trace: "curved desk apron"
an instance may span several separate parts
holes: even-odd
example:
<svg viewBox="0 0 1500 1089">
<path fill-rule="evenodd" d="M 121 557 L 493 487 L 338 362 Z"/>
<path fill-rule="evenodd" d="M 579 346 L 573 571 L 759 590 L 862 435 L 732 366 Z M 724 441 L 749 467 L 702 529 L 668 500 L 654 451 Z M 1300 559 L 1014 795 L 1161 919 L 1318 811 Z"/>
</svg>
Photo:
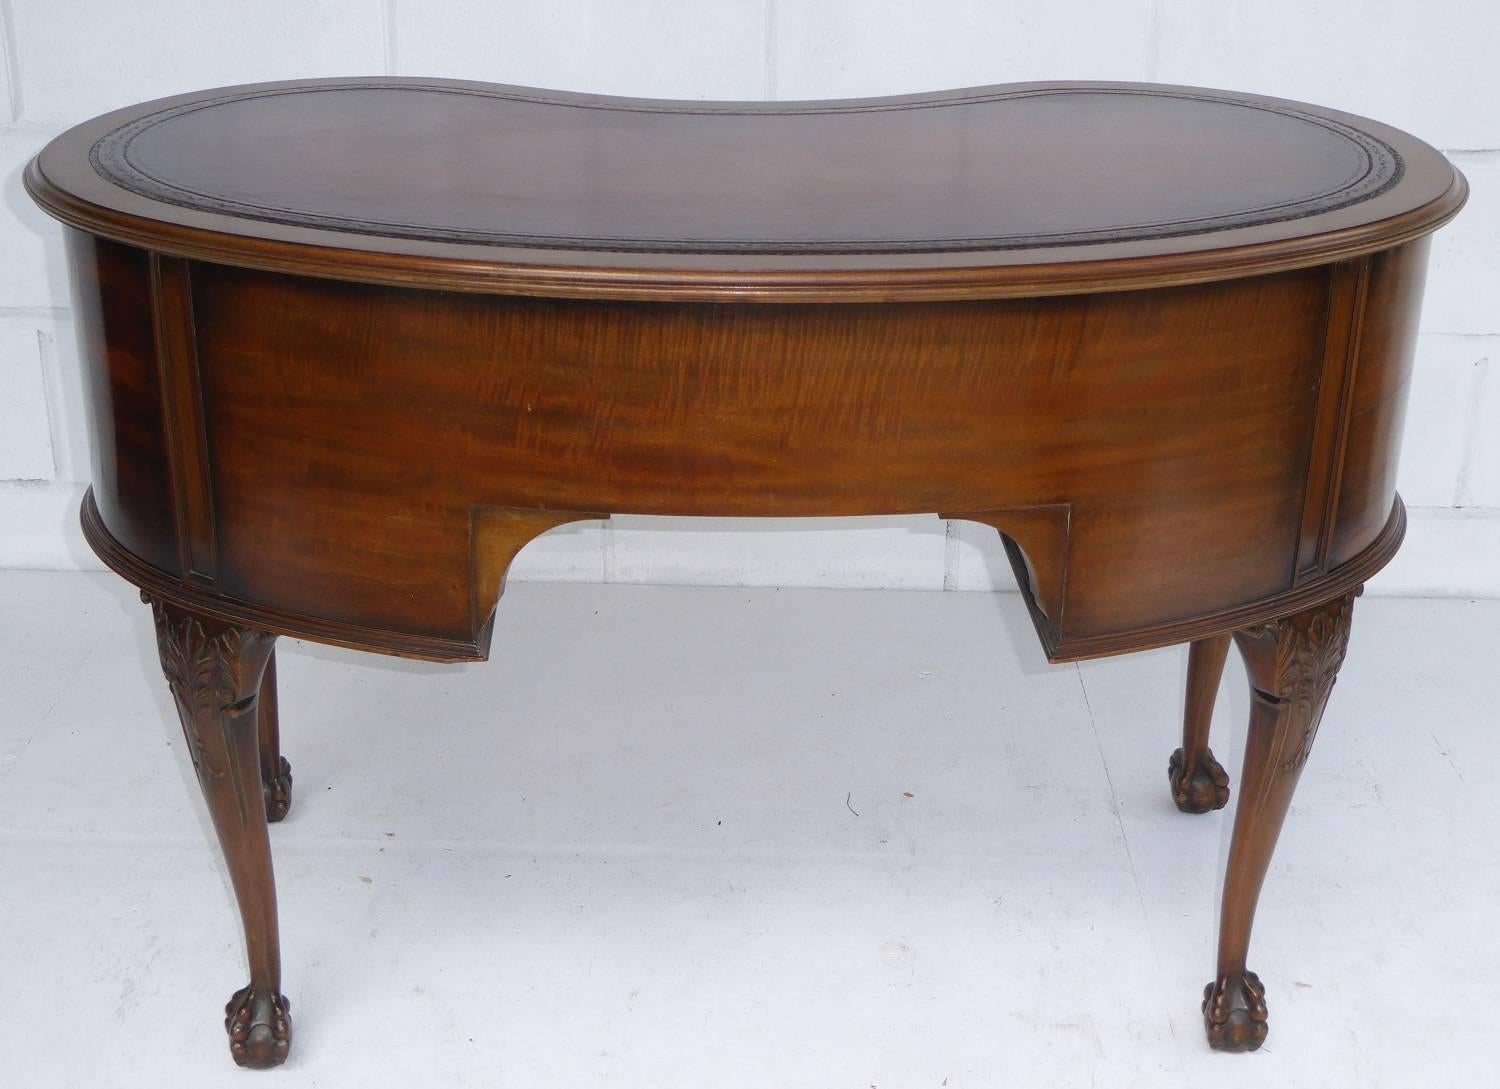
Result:
<svg viewBox="0 0 1500 1089">
<path fill-rule="evenodd" d="M 1055 661 L 1193 641 L 1184 743 L 1169 769 L 1176 804 L 1194 813 L 1225 804 L 1229 783 L 1207 748 L 1208 716 L 1231 635 L 1252 677 L 1252 719 L 1224 891 L 1217 971 L 1202 1003 L 1211 1045 L 1254 1049 L 1268 1028 L 1263 987 L 1245 963 L 1253 906 L 1346 645 L 1353 596 L 1398 548 L 1405 517 L 1393 484 L 1429 235 L 1462 206 L 1465 180 L 1432 148 L 1387 126 L 1316 107 L 1218 91 L 1131 84 L 1024 84 L 885 99 L 773 104 L 631 100 L 427 79 L 343 79 L 222 89 L 135 106 L 85 123 L 53 141 L 26 170 L 28 192 L 69 231 L 92 395 L 96 464 L 83 524 L 93 548 L 154 607 L 162 661 L 240 901 L 252 977 L 228 1007 L 232 1055 L 247 1066 L 281 1062 L 289 1045 L 267 824 L 285 814 L 292 778 L 278 750 L 272 646 L 277 634 L 444 661 L 483 658 L 508 563 L 527 542 L 557 524 L 615 514 L 774 516 L 934 513 L 993 525 L 1003 536 L 1046 653 Z"/>
</svg>

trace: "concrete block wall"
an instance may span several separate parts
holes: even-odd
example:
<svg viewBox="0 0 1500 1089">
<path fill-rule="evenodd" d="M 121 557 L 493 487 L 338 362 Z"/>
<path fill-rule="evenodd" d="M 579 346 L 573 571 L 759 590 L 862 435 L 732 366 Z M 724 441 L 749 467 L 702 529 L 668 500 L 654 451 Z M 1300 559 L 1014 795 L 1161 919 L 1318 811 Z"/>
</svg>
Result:
<svg viewBox="0 0 1500 1089">
<path fill-rule="evenodd" d="M 94 114 L 138 100 L 215 85 L 303 76 L 382 73 L 451 76 L 607 93 L 692 98 L 813 98 L 885 94 L 1050 77 L 1149 80 L 1233 88 L 1304 99 L 1367 114 L 1411 130 L 1446 151 L 1473 183 L 1471 206 L 1436 240 L 1399 485 L 1413 515 L 1407 546 L 1371 589 L 1386 593 L 1500 595 L 1500 102 L 1485 64 L 1500 33 L 1500 5 L 1490 0 L 1433 0 L 1419 10 L 1393 0 L 718 0 L 140 0 L 0 0 L 0 437 L 0 566 L 95 567 L 76 530 L 76 508 L 90 464 L 60 230 L 28 202 L 19 183 L 23 164 L 51 135 Z M 620 517 L 610 524 L 563 527 L 526 548 L 514 578 L 984 590 L 1013 585 L 994 533 L 924 517 L 750 522 Z"/>
</svg>

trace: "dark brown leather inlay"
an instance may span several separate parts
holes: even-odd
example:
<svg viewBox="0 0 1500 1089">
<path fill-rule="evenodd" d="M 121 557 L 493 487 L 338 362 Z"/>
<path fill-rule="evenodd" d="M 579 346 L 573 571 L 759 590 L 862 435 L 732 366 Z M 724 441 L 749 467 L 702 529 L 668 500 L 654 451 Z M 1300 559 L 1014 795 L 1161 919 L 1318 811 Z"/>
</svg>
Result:
<svg viewBox="0 0 1500 1089">
<path fill-rule="evenodd" d="M 1062 85 L 843 102 L 754 104 L 662 102 L 398 81 L 264 88 L 191 101 L 134 120 L 98 139 L 90 156 L 99 175 L 129 191 L 177 206 L 282 224 L 382 236 L 522 247 L 680 253 L 907 253 L 1022 249 L 1147 240 L 1264 225 L 1327 212 L 1376 197 L 1401 179 L 1403 160 L 1387 143 L 1341 120 L 1285 105 L 1210 92 Z"/>
</svg>

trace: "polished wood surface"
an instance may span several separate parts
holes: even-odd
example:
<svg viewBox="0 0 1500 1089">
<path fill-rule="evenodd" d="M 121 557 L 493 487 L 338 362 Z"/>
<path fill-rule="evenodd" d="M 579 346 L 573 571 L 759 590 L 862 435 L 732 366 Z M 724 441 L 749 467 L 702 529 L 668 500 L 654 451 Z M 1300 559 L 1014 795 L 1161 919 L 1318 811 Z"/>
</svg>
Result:
<svg viewBox="0 0 1500 1089">
<path fill-rule="evenodd" d="M 224 854 L 245 929 L 251 982 L 232 996 L 225 1010 L 232 1058 L 241 1065 L 264 1067 L 283 1063 L 290 1047 L 291 1029 L 287 1000 L 280 992 L 280 953 L 277 910 L 259 746 L 258 698 L 275 643 L 273 635 L 198 615 L 142 593 L 142 599 L 153 608 L 161 664 L 178 709 L 187 747 Z"/>
<path fill-rule="evenodd" d="M 1185 813 L 1202 813 L 1222 808 L 1228 803 L 1230 792 L 1227 773 L 1215 758 L 1208 743 L 1213 710 L 1232 636 L 1227 633 L 1195 641 L 1190 646 L 1188 660 L 1182 746 L 1171 755 L 1168 770 L 1174 804 Z"/>
<path fill-rule="evenodd" d="M 1423 236 L 1457 212 L 1467 187 L 1442 156 L 1411 136 L 1376 122 L 1302 103 L 1195 88 L 1116 83 L 1019 84 L 888 98 L 806 103 L 660 102 L 441 80 L 371 77 L 223 88 L 116 111 L 74 129 L 33 161 L 27 183 L 35 199 L 66 223 L 158 251 L 271 270 L 428 287 L 605 298 L 835 301 L 1034 296 L 1215 279 L 1346 260 Z"/>
<path fill-rule="evenodd" d="M 230 1005 L 234 1057 L 252 1066 L 279 1062 L 289 1044 L 265 822 L 286 815 L 292 778 L 281 748 L 270 637 L 281 634 L 442 661 L 484 658 L 507 567 L 526 543 L 557 525 L 620 513 L 731 516 L 936 514 L 998 529 L 1047 655 L 1058 661 L 1192 641 L 1183 743 L 1170 768 L 1174 801 L 1188 813 L 1224 805 L 1230 784 L 1208 746 L 1208 720 L 1231 635 L 1246 658 L 1256 702 L 1231 851 L 1218 972 L 1203 1006 L 1210 1043 L 1233 1050 L 1258 1047 L 1267 1026 L 1264 988 L 1244 964 L 1255 901 L 1347 635 L 1350 596 L 1396 552 L 1406 523 L 1393 486 L 1430 233 L 1459 211 L 1463 177 L 1425 143 L 1381 124 L 1298 103 L 1198 89 L 1121 84 L 1032 84 L 835 103 L 657 103 L 433 80 L 349 79 L 222 89 L 136 106 L 86 123 L 51 142 L 26 170 L 28 192 L 66 224 L 91 392 L 97 463 L 83 526 L 96 552 L 153 600 L 166 668 L 191 739 L 211 732 L 222 776 L 199 776 L 233 872 L 252 956 L 250 985 Z"/>
<path fill-rule="evenodd" d="M 1246 966 L 1251 929 L 1261 888 L 1303 767 L 1309 757 L 1326 704 L 1347 649 L 1354 592 L 1285 617 L 1234 632 L 1251 684 L 1251 715 L 1231 847 L 1224 880 L 1216 979 L 1205 988 L 1203 1007 L 1209 1044 L 1215 1049 L 1240 1051 L 1258 1049 L 1269 1031 L 1264 985 Z"/>
</svg>

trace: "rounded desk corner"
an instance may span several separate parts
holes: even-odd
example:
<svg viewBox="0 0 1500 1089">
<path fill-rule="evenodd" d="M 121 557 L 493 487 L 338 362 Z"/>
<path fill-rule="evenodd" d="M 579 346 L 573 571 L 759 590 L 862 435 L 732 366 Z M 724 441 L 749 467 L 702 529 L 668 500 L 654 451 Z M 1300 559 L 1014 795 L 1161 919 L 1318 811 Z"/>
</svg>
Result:
<svg viewBox="0 0 1500 1089">
<path fill-rule="evenodd" d="M 1060 664 L 1187 643 L 1272 621 L 1348 593 L 1358 593 L 1365 583 L 1389 563 L 1403 543 L 1408 521 L 1405 505 L 1398 494 L 1394 496 L 1390 514 L 1378 534 L 1356 555 L 1316 577 L 1303 581 L 1280 593 L 1240 605 L 1194 616 L 1122 631 L 1073 636 L 1064 631 L 1050 646 L 1043 635 L 1043 646 L 1050 663 Z"/>
<path fill-rule="evenodd" d="M 276 635 L 400 657 L 444 663 L 479 662 L 488 659 L 492 619 L 480 625 L 469 639 L 388 629 L 266 607 L 216 594 L 211 588 L 193 585 L 142 560 L 119 542 L 104 523 L 90 487 L 81 503 L 80 521 L 86 542 L 105 566 L 149 596 L 198 613 Z"/>
</svg>

